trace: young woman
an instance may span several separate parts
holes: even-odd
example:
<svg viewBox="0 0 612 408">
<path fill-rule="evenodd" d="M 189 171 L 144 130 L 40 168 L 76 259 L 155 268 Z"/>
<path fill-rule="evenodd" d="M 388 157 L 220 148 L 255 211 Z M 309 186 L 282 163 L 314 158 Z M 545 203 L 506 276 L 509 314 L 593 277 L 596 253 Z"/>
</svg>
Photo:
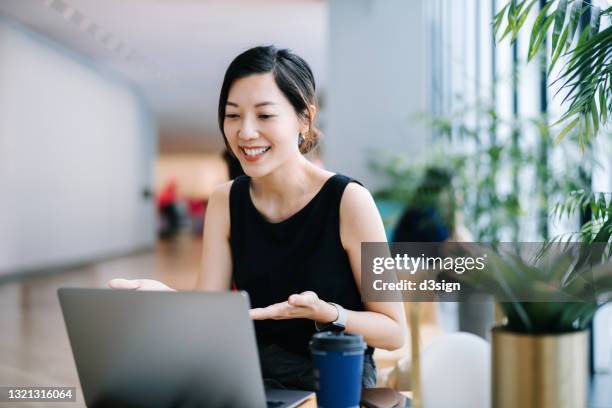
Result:
<svg viewBox="0 0 612 408">
<path fill-rule="evenodd" d="M 239 160 L 246 175 L 219 186 L 209 200 L 203 237 L 203 263 L 196 290 L 223 291 L 233 287 L 249 292 L 264 379 L 270 385 L 279 387 L 313 389 L 314 383 L 308 343 L 314 333 L 330 324 L 336 327 L 343 323 L 347 332 L 361 334 L 369 346 L 364 357 L 363 387 L 375 387 L 376 372 L 372 356 L 374 348 L 395 349 L 404 345 L 405 327 L 402 303 L 361 301 L 361 241 L 386 241 L 382 221 L 372 198 L 366 189 L 350 178 L 321 169 L 302 156 L 317 145 L 319 134 L 314 125 L 317 109 L 313 74 L 305 61 L 288 50 L 268 46 L 252 48 L 236 57 L 227 69 L 220 93 L 218 115 L 219 125 L 228 148 Z M 146 290 L 173 290 L 160 282 L 146 279 L 132 280 L 114 279 L 109 282 L 110 288 Z"/>
</svg>

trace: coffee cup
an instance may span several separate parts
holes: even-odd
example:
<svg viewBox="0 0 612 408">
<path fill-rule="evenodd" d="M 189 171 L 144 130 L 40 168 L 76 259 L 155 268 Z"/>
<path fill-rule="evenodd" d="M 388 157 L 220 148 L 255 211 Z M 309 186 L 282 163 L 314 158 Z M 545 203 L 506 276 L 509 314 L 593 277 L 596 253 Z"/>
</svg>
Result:
<svg viewBox="0 0 612 408">
<path fill-rule="evenodd" d="M 327 331 L 314 334 L 310 343 L 316 384 L 317 403 L 320 408 L 340 408 L 359 407 L 361 394 L 364 352 L 367 346 L 361 335 Z"/>
</svg>

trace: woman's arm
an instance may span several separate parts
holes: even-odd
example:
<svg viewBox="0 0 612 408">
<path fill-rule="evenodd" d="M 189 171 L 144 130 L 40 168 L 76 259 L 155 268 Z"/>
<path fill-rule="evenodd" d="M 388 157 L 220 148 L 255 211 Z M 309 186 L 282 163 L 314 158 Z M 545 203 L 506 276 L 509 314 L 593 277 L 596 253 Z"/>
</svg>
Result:
<svg viewBox="0 0 612 408">
<path fill-rule="evenodd" d="M 209 291 L 224 291 L 229 290 L 231 286 L 232 260 L 230 242 L 230 220 L 229 197 L 232 181 L 220 185 L 215 189 L 208 202 L 204 224 L 202 258 L 201 267 L 196 282 L 196 290 Z"/>
<path fill-rule="evenodd" d="M 341 201 L 340 216 L 340 230 L 342 243 L 348 255 L 355 281 L 361 292 L 361 242 L 387 242 L 382 220 L 373 199 L 368 190 L 355 183 L 350 183 L 346 188 Z M 405 341 L 406 323 L 402 302 L 365 302 L 366 311 L 347 311 L 346 331 L 363 335 L 366 342 L 371 346 L 390 350 L 402 347 Z M 329 321 L 335 320 L 335 310 L 334 310 Z"/>
</svg>

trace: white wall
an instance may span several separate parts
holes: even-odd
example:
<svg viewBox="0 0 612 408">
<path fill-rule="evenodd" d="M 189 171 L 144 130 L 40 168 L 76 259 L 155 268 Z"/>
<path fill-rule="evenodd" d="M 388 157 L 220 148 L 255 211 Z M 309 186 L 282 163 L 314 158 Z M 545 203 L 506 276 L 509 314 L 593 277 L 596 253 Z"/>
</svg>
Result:
<svg viewBox="0 0 612 408">
<path fill-rule="evenodd" d="M 329 0 L 329 78 L 327 82 L 327 97 L 324 157 L 327 168 L 358 179 L 371 189 L 381 185 L 376 176 L 368 170 L 367 163 L 373 157 L 371 149 L 383 150 L 417 156 L 425 146 L 427 132 L 419 121 L 411 116 L 426 112 L 428 106 L 426 92 L 428 78 L 426 74 L 427 56 L 425 47 L 427 34 L 423 0 Z"/>
<path fill-rule="evenodd" d="M 108 75 L 103 74 L 78 56 L 8 21 L 0 19 L 0 275 L 17 271 L 45 268 L 90 260 L 151 245 L 154 241 L 154 203 L 142 198 L 142 189 L 152 185 L 153 159 L 156 147 L 155 127 L 147 110 L 133 89 Z"/>
</svg>

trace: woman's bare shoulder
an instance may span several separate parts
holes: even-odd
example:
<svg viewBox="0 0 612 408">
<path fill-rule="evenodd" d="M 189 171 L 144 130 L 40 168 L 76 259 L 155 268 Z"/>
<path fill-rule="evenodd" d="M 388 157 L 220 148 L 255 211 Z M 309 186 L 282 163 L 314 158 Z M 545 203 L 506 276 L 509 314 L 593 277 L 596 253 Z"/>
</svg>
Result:
<svg viewBox="0 0 612 408">
<path fill-rule="evenodd" d="M 221 201 L 229 200 L 230 190 L 234 180 L 230 180 L 222 183 L 216 186 L 213 191 L 210 197 L 210 200 Z"/>
<path fill-rule="evenodd" d="M 233 180 L 229 180 L 231 181 L 224 182 L 216 186 L 213 191 L 208 200 L 207 213 L 212 214 L 216 216 L 222 216 L 223 219 L 227 218 L 229 221 L 229 199 L 232 183 L 233 185 Z"/>
<path fill-rule="evenodd" d="M 341 239 L 345 249 L 360 245 L 361 242 L 372 242 L 385 241 L 384 229 L 380 215 L 371 193 L 363 186 L 357 183 L 350 182 L 346 187 L 342 196 L 340 206 L 340 221 Z"/>
<path fill-rule="evenodd" d="M 368 189 L 361 185 L 355 182 L 351 182 L 347 184 L 341 199 L 341 209 L 343 205 L 347 211 L 357 211 L 361 208 L 362 210 L 364 206 L 371 208 L 372 204 L 375 204 L 372 196 Z"/>
</svg>

